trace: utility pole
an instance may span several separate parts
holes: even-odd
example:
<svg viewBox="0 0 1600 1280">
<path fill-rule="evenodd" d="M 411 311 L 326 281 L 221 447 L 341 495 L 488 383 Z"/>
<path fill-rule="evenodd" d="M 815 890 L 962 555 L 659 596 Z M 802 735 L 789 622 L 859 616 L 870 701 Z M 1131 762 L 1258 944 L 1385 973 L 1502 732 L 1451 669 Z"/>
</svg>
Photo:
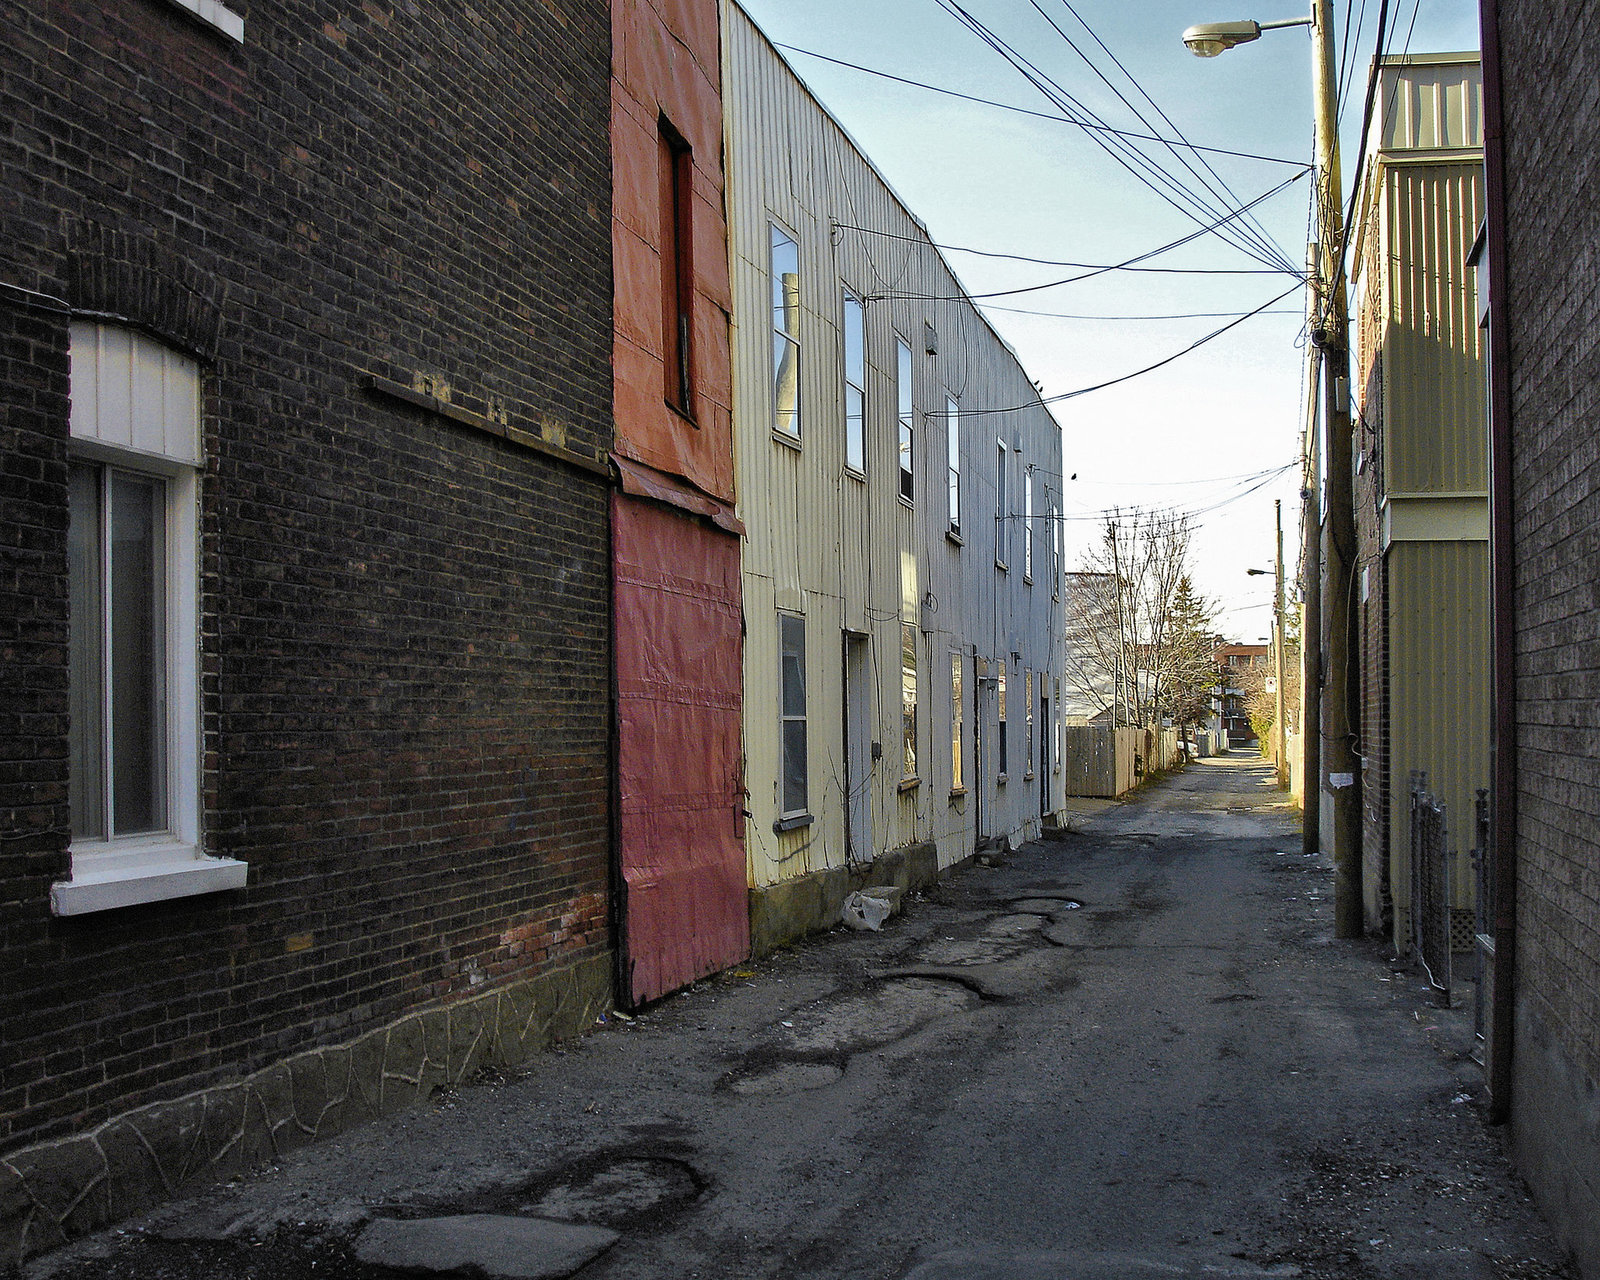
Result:
<svg viewBox="0 0 1600 1280">
<path fill-rule="evenodd" d="M 1335 884 L 1335 935 L 1341 938 L 1360 937 L 1363 929 L 1360 866 L 1360 783 L 1352 748 L 1359 717 L 1350 676 L 1350 602 L 1355 550 L 1349 393 L 1348 304 L 1341 265 L 1343 233 L 1342 185 L 1337 128 L 1336 59 L 1331 0 L 1315 0 L 1313 12 L 1314 100 L 1316 123 L 1318 226 L 1322 263 L 1318 276 L 1323 283 L 1322 323 L 1313 330 L 1312 339 L 1322 354 L 1327 487 L 1327 510 L 1320 582 L 1325 655 L 1320 752 L 1321 777 L 1313 781 L 1331 798 Z"/>
<path fill-rule="evenodd" d="M 1275 500 L 1276 546 L 1274 613 L 1275 643 L 1275 757 L 1277 782 L 1280 790 L 1288 787 L 1288 768 L 1286 756 L 1286 728 L 1284 714 L 1284 653 L 1285 639 L 1284 612 L 1284 568 L 1281 500 Z"/>
</svg>

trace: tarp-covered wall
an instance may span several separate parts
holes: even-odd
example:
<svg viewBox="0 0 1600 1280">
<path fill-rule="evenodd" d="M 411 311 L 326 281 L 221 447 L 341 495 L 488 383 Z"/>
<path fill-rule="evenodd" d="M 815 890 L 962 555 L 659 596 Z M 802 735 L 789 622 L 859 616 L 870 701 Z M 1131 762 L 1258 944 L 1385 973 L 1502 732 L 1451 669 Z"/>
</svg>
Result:
<svg viewBox="0 0 1600 1280">
<path fill-rule="evenodd" d="M 624 997 L 636 1005 L 744 959 L 749 949 L 746 873 L 742 842 L 740 569 L 738 537 L 678 510 L 618 492 L 613 499 L 613 548 L 618 711 L 618 764 Z"/>
</svg>

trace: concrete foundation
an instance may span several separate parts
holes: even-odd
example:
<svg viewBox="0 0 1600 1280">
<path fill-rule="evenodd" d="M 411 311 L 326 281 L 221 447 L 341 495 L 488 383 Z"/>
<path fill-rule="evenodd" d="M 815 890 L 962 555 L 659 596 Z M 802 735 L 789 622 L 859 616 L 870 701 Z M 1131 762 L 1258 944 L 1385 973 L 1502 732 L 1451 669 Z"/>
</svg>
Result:
<svg viewBox="0 0 1600 1280">
<path fill-rule="evenodd" d="M 936 845 L 931 842 L 921 842 L 883 853 L 868 866 L 832 868 L 749 889 L 752 956 L 760 957 L 815 932 L 825 931 L 838 923 L 844 901 L 852 891 L 875 885 L 892 885 L 908 893 L 936 883 L 940 875 Z"/>
<path fill-rule="evenodd" d="M 345 1043 L 305 1051 L 233 1082 L 127 1112 L 84 1134 L 24 1149 L 0 1159 L 0 1271 L 86 1233 L 279 1159 L 291 1150 L 425 1101 L 435 1089 L 461 1081 L 487 1066 L 514 1067 L 560 1040 L 579 1034 L 612 1006 L 612 956 L 601 955 L 462 1002 L 417 1011 Z"/>
</svg>

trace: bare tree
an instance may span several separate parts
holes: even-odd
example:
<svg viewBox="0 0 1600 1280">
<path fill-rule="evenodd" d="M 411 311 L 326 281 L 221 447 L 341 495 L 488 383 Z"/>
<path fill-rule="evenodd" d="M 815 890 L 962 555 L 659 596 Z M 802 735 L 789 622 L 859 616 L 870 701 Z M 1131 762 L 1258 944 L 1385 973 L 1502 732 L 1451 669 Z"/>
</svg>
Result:
<svg viewBox="0 0 1600 1280">
<path fill-rule="evenodd" d="M 1187 518 L 1172 512 L 1114 511 L 1095 546 L 1086 555 L 1080 572 L 1067 575 L 1068 607 L 1066 679 L 1081 698 L 1105 708 L 1117 724 L 1157 724 L 1172 711 L 1172 684 L 1181 662 L 1174 640 L 1174 603 L 1187 577 L 1191 532 Z"/>
</svg>

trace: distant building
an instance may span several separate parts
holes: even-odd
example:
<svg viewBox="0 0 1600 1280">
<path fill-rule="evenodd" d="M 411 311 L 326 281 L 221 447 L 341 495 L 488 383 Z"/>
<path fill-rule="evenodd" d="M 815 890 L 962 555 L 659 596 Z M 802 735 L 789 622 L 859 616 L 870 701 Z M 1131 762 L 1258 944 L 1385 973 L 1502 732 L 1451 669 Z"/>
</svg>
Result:
<svg viewBox="0 0 1600 1280">
<path fill-rule="evenodd" d="M 1248 700 L 1252 678 L 1248 673 L 1260 669 L 1263 673 L 1270 663 L 1270 645 L 1228 643 L 1217 646 L 1212 656 L 1219 676 L 1215 698 L 1213 727 L 1226 745 L 1254 745 L 1258 739 L 1249 715 Z"/>
</svg>

